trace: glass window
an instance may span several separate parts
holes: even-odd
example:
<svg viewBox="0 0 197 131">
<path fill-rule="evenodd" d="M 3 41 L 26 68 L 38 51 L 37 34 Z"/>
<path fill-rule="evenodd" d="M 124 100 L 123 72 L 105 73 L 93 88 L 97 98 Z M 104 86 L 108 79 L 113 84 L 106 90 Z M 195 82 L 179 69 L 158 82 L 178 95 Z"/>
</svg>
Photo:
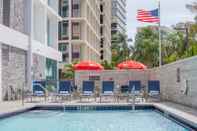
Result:
<svg viewBox="0 0 197 131">
<path fill-rule="evenodd" d="M 68 28 L 69 24 L 68 26 L 68 21 L 64 21 L 62 25 L 62 38 L 63 40 L 67 40 L 68 38 Z"/>
<path fill-rule="evenodd" d="M 64 53 L 63 55 L 62 53 L 62 62 L 66 62 L 67 63 L 69 58 L 68 55 L 69 57 L 68 53 Z"/>
<path fill-rule="evenodd" d="M 72 17 L 80 17 L 80 0 L 72 0 Z"/>
<path fill-rule="evenodd" d="M 81 23 L 76 22 L 72 23 L 72 39 L 80 39 L 80 24 Z"/>
<path fill-rule="evenodd" d="M 60 43 L 59 46 L 59 51 L 64 52 L 68 51 L 67 50 L 67 48 L 68 44 L 66 43 Z"/>
<path fill-rule="evenodd" d="M 80 46 L 73 45 L 72 48 L 72 60 L 75 61 L 75 62 L 80 60 L 80 48 L 81 50 Z"/>
<path fill-rule="evenodd" d="M 68 40 L 69 37 L 68 34 L 69 36 L 68 31 L 69 27 L 67 26 L 69 26 L 68 21 L 62 21 L 64 22 L 60 22 L 59 25 L 59 40 Z"/>
<path fill-rule="evenodd" d="M 60 11 L 59 9 L 59 14 L 63 17 L 68 17 L 69 15 L 69 4 L 68 0 L 60 0 L 59 3 Z"/>
<path fill-rule="evenodd" d="M 10 24 L 10 0 L 3 0 L 3 23 L 5 26 L 9 26 Z"/>
<path fill-rule="evenodd" d="M 51 32 L 50 21 L 51 20 L 47 19 L 47 42 L 48 46 L 51 46 L 52 45 L 52 41 L 50 37 L 51 35 L 50 36 Z"/>
<path fill-rule="evenodd" d="M 57 78 L 57 62 L 53 60 L 47 58 L 46 61 L 46 79 L 49 80 L 56 80 Z"/>
</svg>

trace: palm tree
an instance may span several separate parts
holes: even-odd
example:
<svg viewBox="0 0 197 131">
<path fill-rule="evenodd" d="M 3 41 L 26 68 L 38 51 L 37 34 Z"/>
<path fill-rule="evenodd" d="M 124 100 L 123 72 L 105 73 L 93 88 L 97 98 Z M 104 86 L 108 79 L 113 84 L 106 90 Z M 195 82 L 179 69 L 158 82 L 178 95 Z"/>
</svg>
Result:
<svg viewBox="0 0 197 131">
<path fill-rule="evenodd" d="M 121 33 L 117 33 L 117 34 L 112 35 L 112 61 L 115 65 L 127 59 L 129 59 L 131 52 L 132 51 L 131 46 L 128 45 L 128 42 L 127 35 Z"/>
<path fill-rule="evenodd" d="M 74 79 L 74 71 L 73 64 L 66 64 L 63 69 L 63 79 Z"/>
<path fill-rule="evenodd" d="M 105 60 L 101 63 L 105 70 L 112 70 L 116 67 L 115 66 L 113 63 L 109 63 L 109 62 Z"/>
<path fill-rule="evenodd" d="M 158 65 L 158 33 L 156 30 L 153 30 L 149 27 L 145 27 L 141 29 L 142 30 L 138 32 L 135 38 L 135 42 L 133 48 L 130 48 L 133 50 L 132 59 L 139 61 L 145 64 L 149 67 L 154 67 Z"/>
</svg>

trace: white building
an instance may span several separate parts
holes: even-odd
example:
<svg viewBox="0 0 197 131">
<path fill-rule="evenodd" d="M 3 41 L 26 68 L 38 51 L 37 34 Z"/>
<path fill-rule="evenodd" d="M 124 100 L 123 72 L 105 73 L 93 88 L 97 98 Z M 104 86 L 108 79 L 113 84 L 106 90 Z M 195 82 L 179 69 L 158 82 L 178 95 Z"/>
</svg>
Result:
<svg viewBox="0 0 197 131">
<path fill-rule="evenodd" d="M 63 21 L 59 23 L 59 50 L 62 52 L 63 60 L 59 67 L 61 71 L 65 64 L 71 63 L 76 61 L 89 60 L 97 62 L 101 62 L 103 60 L 111 61 L 111 0 L 59 0 L 60 9 L 59 12 L 62 17 L 63 17 Z"/>
<path fill-rule="evenodd" d="M 112 34 L 121 33 L 121 34 L 125 34 L 126 32 L 126 1 L 128 0 L 112 0 Z"/>
<path fill-rule="evenodd" d="M 19 91 L 24 87 L 31 88 L 32 82 L 34 80 L 43 80 L 41 79 L 58 80 L 58 71 L 57 69 L 58 63 L 62 58 L 61 54 L 58 50 L 58 22 L 62 19 L 58 14 L 58 0 L 0 0 L 0 100 L 6 99 L 11 99 L 10 95 Z"/>
</svg>

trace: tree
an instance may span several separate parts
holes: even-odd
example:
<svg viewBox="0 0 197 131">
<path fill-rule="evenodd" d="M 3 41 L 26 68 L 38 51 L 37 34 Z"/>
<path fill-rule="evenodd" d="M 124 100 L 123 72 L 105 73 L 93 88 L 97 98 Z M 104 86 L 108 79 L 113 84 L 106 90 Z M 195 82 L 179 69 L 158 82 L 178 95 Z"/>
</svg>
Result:
<svg viewBox="0 0 197 131">
<path fill-rule="evenodd" d="M 125 34 L 117 33 L 118 34 L 113 34 L 112 37 L 112 63 L 114 63 L 116 65 L 121 62 L 129 58 L 131 53 L 131 49 L 129 45 L 128 46 L 127 37 Z"/>
<path fill-rule="evenodd" d="M 135 38 L 135 42 L 133 48 L 133 54 L 131 58 L 137 61 L 139 61 L 145 64 L 149 67 L 153 67 L 158 65 L 158 47 L 158 31 L 156 30 L 151 29 L 151 27 L 143 27 L 145 28 L 141 28 L 140 32 L 139 30 Z"/>
<path fill-rule="evenodd" d="M 101 64 L 104 68 L 106 70 L 113 70 L 115 66 L 113 63 L 109 63 L 108 61 L 104 60 Z"/>
<path fill-rule="evenodd" d="M 68 80 L 73 79 L 74 79 L 74 69 L 73 64 L 66 64 L 63 69 L 62 74 L 63 78 L 61 79 L 70 79 Z"/>
<path fill-rule="evenodd" d="M 174 31 L 170 32 L 167 32 L 165 39 L 163 39 L 162 44 L 162 50 L 163 64 L 167 64 L 171 62 L 175 61 L 182 58 L 183 55 L 185 51 L 184 40 L 184 34 L 181 32 Z"/>
<path fill-rule="evenodd" d="M 163 64 L 167 64 L 175 61 L 181 59 L 197 55 L 197 24 L 188 23 L 188 38 L 186 39 L 186 32 L 183 30 L 174 30 L 162 28 L 162 62 Z M 133 52 L 132 59 L 139 61 L 145 64 L 150 67 L 153 67 L 158 66 L 158 44 L 159 46 L 158 39 L 158 31 L 156 27 L 154 27 L 148 26 L 150 27 L 145 27 L 140 29 L 137 34 L 135 40 L 136 38 L 135 43 L 133 47 Z M 186 45 L 186 41 L 187 39 L 187 47 Z"/>
</svg>

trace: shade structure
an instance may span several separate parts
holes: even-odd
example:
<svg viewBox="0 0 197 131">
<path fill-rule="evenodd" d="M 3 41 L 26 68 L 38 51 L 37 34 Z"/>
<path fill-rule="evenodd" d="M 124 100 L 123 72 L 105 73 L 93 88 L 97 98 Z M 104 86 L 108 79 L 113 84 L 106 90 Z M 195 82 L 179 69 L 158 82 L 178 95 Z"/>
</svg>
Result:
<svg viewBox="0 0 197 131">
<path fill-rule="evenodd" d="M 103 66 L 98 63 L 91 61 L 81 61 L 81 62 L 75 65 L 74 66 L 74 70 L 103 70 L 104 69 Z"/>
<path fill-rule="evenodd" d="M 143 70 L 147 68 L 145 65 L 139 62 L 131 60 L 128 60 L 123 62 L 119 64 L 118 64 L 117 68 L 120 69 L 134 69 Z"/>
</svg>

